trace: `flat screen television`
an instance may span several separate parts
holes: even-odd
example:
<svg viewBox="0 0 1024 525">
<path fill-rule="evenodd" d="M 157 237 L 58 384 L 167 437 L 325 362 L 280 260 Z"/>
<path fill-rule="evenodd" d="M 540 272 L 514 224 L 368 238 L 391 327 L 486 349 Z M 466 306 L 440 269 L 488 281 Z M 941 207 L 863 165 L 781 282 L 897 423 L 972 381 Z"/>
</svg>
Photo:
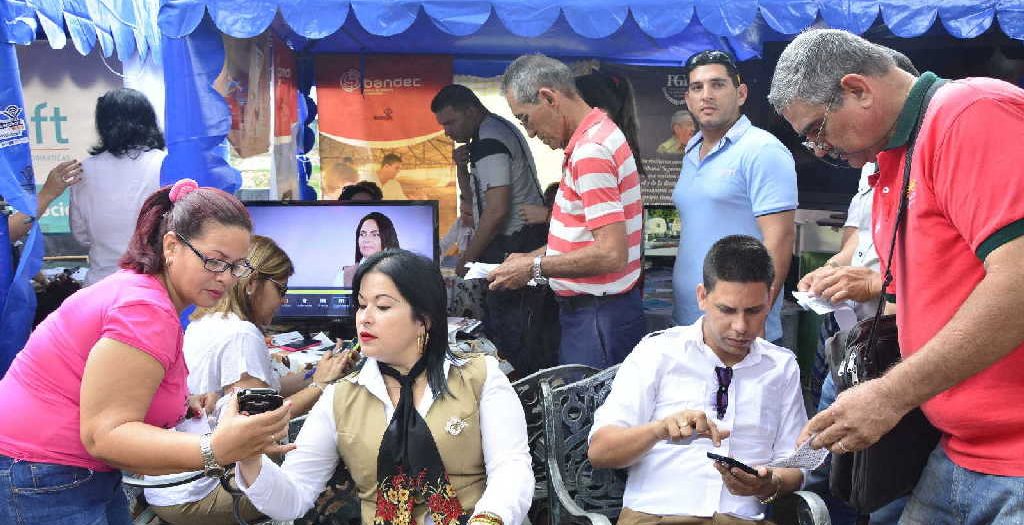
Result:
<svg viewBox="0 0 1024 525">
<path fill-rule="evenodd" d="M 356 300 L 352 296 L 350 281 L 356 265 L 356 250 L 360 249 L 358 228 L 363 230 L 363 250 L 367 256 L 375 245 L 395 244 L 438 262 L 438 201 L 387 201 L 365 202 L 311 201 L 247 201 L 246 205 L 252 218 L 255 233 L 272 239 L 290 256 L 296 272 L 289 280 L 286 301 L 278 310 L 277 319 L 342 319 L 354 316 Z M 374 221 L 362 221 L 368 217 Z"/>
<path fill-rule="evenodd" d="M 681 224 L 678 211 L 674 205 L 645 205 L 643 212 L 644 257 L 660 259 L 674 258 L 678 252 L 681 229 Z"/>
</svg>

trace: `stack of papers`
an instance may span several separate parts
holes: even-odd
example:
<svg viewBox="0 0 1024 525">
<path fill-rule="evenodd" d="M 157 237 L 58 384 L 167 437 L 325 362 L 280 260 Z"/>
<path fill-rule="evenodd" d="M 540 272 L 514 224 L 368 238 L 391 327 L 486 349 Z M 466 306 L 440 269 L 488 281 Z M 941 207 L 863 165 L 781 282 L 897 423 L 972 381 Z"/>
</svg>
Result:
<svg viewBox="0 0 1024 525">
<path fill-rule="evenodd" d="M 470 334 L 481 325 L 481 321 L 469 318 L 459 317 L 448 317 L 447 322 L 447 330 L 449 343 L 454 343 L 459 332 Z"/>
<path fill-rule="evenodd" d="M 802 308 L 812 311 L 819 315 L 833 314 L 841 330 L 848 330 L 856 324 L 857 320 L 856 314 L 854 310 L 855 303 L 849 300 L 842 301 L 838 303 L 833 303 L 825 299 L 813 295 L 809 292 L 793 291 L 792 294 Z"/>
<path fill-rule="evenodd" d="M 810 445 L 814 437 L 813 435 L 803 443 L 788 456 L 771 462 L 766 466 L 780 468 L 798 468 L 807 470 L 811 470 L 815 469 L 823 463 L 829 454 L 829 450 L 825 448 L 816 449 L 812 449 Z"/>
<path fill-rule="evenodd" d="M 486 279 L 493 270 L 499 266 L 500 264 L 475 262 L 472 262 L 465 265 L 468 270 L 464 278 L 465 280 L 476 279 Z M 531 278 L 527 283 L 528 286 L 536 286 L 536 282 Z"/>
</svg>

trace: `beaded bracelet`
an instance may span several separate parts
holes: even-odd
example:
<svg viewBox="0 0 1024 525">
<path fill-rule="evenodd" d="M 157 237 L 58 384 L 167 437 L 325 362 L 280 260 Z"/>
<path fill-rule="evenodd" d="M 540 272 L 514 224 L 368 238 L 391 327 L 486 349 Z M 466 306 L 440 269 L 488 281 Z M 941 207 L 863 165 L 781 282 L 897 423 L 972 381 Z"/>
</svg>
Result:
<svg viewBox="0 0 1024 525">
<path fill-rule="evenodd" d="M 489 512 L 481 512 L 474 515 L 470 518 L 469 523 L 473 524 L 490 525 L 503 525 L 503 519 L 495 513 Z"/>
</svg>

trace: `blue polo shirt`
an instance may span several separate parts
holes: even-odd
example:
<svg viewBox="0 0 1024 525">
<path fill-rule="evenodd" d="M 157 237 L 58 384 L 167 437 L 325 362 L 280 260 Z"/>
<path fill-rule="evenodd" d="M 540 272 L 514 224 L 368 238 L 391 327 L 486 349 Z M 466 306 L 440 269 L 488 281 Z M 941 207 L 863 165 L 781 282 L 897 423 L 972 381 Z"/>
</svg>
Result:
<svg viewBox="0 0 1024 525">
<path fill-rule="evenodd" d="M 746 116 L 742 116 L 703 159 L 698 158 L 703 135 L 698 132 L 687 144 L 680 176 L 673 192 L 673 201 L 679 211 L 682 227 L 679 250 L 673 271 L 674 305 L 674 321 L 680 325 L 691 325 L 701 316 L 696 297 L 696 287 L 703 279 L 703 261 L 710 247 L 722 237 L 735 234 L 745 234 L 763 240 L 756 217 L 797 209 L 797 180 L 792 154 L 781 142 L 768 132 L 752 125 Z M 780 317 L 782 293 L 780 293 L 767 320 L 766 339 L 773 342 L 782 336 Z"/>
</svg>

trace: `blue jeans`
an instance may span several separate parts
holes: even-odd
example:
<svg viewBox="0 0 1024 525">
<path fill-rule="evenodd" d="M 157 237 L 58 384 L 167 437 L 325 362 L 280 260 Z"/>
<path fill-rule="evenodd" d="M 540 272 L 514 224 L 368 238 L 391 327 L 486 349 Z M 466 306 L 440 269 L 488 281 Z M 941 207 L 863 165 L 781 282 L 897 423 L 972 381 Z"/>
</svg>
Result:
<svg viewBox="0 0 1024 525">
<path fill-rule="evenodd" d="M 598 298 L 591 296 L 577 300 L 572 305 L 563 299 L 559 300 L 560 309 L 561 339 L 559 349 L 559 364 L 582 364 L 602 369 L 621 363 L 646 333 L 646 322 L 643 310 L 641 286 L 638 284 L 630 291 L 614 297 Z"/>
<path fill-rule="evenodd" d="M 120 471 L 99 472 L 84 468 L 61 465 L 16 460 L 0 455 L 0 523 L 14 525 L 132 525 L 132 520 L 128 509 L 127 500 L 122 488 Z"/>
<path fill-rule="evenodd" d="M 900 525 L 990 525 L 1024 524 L 1024 477 L 1014 477 L 982 474 L 958 466 L 947 457 L 940 445 L 934 449 L 900 520 Z"/>
<path fill-rule="evenodd" d="M 831 461 L 829 460 L 809 474 L 807 485 L 813 485 L 809 489 L 819 493 L 824 499 L 829 510 L 832 525 L 853 525 L 857 521 L 858 513 L 843 501 L 833 496 L 828 489 Z M 909 497 L 901 497 L 870 514 L 870 525 L 896 525 Z M 822 385 L 817 411 L 821 412 L 830 406 L 837 398 L 838 392 L 831 375 L 826 373 L 825 379 Z"/>
</svg>

